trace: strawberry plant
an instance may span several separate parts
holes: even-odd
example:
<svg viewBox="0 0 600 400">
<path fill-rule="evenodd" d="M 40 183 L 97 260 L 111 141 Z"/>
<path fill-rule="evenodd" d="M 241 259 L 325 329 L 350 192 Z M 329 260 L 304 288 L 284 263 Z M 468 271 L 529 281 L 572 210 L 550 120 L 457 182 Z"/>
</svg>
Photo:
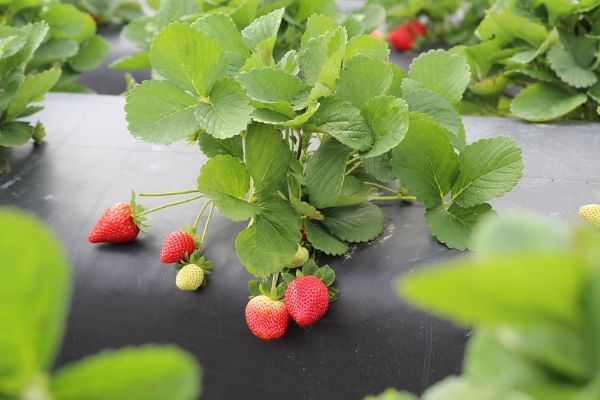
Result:
<svg viewBox="0 0 600 400">
<path fill-rule="evenodd" d="M 398 282 L 399 292 L 411 303 L 464 326 L 474 327 L 474 333 L 469 340 L 464 359 L 462 375 L 450 377 L 433 386 L 423 394 L 422 400 L 506 399 L 533 400 L 590 400 L 599 398 L 600 354 L 599 318 L 600 312 L 600 254 L 599 250 L 600 230 L 589 227 L 576 229 L 571 232 L 544 220 L 526 215 L 515 215 L 489 220 L 478 227 L 473 246 L 479 252 L 476 256 L 417 271 Z M 368 397 L 369 400 L 415 400 L 416 396 L 391 390 L 378 397 Z"/>
<path fill-rule="evenodd" d="M 44 21 L 49 29 L 25 67 L 27 72 L 40 73 L 59 66 L 62 70 L 60 78 L 52 88 L 56 91 L 87 91 L 87 89 L 76 82 L 81 72 L 97 68 L 102 62 L 109 48 L 105 40 L 96 34 L 96 24 L 94 20 L 89 14 L 78 9 L 73 5 L 55 1 L 32 0 L 24 1 L 1 2 L 0 7 L 0 25 L 18 28 L 24 27 L 28 24 Z"/>
<path fill-rule="evenodd" d="M 87 399 L 192 400 L 199 396 L 200 369 L 193 357 L 175 347 L 150 345 L 102 352 L 72 363 L 50 373 L 63 334 L 70 294 L 71 272 L 64 252 L 54 235 L 38 221 L 32 217 L 14 210 L 0 209 L 0 226 L 11 234 L 0 235 L 0 271 L 3 277 L 0 281 L 0 318 L 2 325 L 0 332 L 0 399 L 20 399 L 75 400 Z"/>
<path fill-rule="evenodd" d="M 209 203 L 232 221 L 248 221 L 235 240 L 236 253 L 247 272 L 261 279 L 271 279 L 276 289 L 282 273 L 297 266 L 307 256 L 301 248 L 331 255 L 343 255 L 351 245 L 376 239 L 384 229 L 384 214 L 378 203 L 420 202 L 425 206 L 427 222 L 434 236 L 450 247 L 465 250 L 472 226 L 483 216 L 493 211 L 488 201 L 511 190 L 522 174 L 521 149 L 512 139 L 502 136 L 467 144 L 464 129 L 456 108 L 469 81 L 469 68 L 464 58 L 441 51 L 426 53 L 414 61 L 408 74 L 388 62 L 389 50 L 384 42 L 365 34 L 348 39 L 347 29 L 326 16 L 315 14 L 308 18 L 298 51 L 291 50 L 279 58 L 272 54 L 285 10 L 280 8 L 254 20 L 240 32 L 231 18 L 221 13 L 205 15 L 190 25 L 179 22 L 169 24 L 153 39 L 149 56 L 157 78 L 135 86 L 127 96 L 126 113 L 132 135 L 148 142 L 167 144 L 181 139 L 197 144 L 209 159 L 201 168 L 195 188 L 165 193 L 140 193 L 140 197 L 193 194 L 193 196 L 134 214 L 133 218 L 170 206 L 204 198 L 206 202 L 196 219 L 195 226 Z M 212 212 L 206 220 L 202 237 L 206 235 Z"/>
<path fill-rule="evenodd" d="M 214 2 L 197 2 L 185 0 L 163 0 L 156 7 L 155 15 L 141 18 L 132 22 L 123 29 L 123 36 L 138 47 L 141 51 L 115 61 L 111 66 L 116 69 L 128 71 L 144 69 L 151 69 L 151 64 L 148 55 L 151 42 L 158 32 L 168 24 L 175 21 L 192 23 L 205 14 L 222 13 L 228 15 L 234 22 L 238 29 L 242 29 L 249 25 L 254 19 L 264 15 L 280 7 L 285 7 L 284 15 L 278 24 L 280 34 L 276 36 L 274 46 L 272 50 L 278 58 L 289 50 L 297 49 L 306 26 L 307 18 L 315 12 L 332 17 L 345 26 L 349 37 L 372 32 L 384 22 L 385 12 L 381 6 L 370 5 L 346 15 L 337 15 L 335 0 L 308 1 L 304 0 L 289 0 L 276 2 L 265 0 L 233 0 Z M 238 57 L 237 62 L 243 62 L 243 57 Z"/>
<path fill-rule="evenodd" d="M 464 112 L 509 114 L 528 121 L 551 121 L 564 118 L 569 119 L 599 120 L 598 109 L 600 101 L 600 0 L 585 0 L 569 2 L 555 0 L 497 1 L 476 30 L 481 42 L 472 46 L 456 48 L 452 51 L 466 56 L 471 67 L 472 76 Z M 514 96 L 515 92 L 505 88 L 515 86 L 522 89 Z"/>
</svg>

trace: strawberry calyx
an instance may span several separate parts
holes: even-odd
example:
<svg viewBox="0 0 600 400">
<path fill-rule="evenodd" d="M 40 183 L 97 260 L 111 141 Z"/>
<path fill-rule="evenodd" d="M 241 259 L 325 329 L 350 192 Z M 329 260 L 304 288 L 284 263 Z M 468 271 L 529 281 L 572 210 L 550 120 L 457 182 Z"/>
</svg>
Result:
<svg viewBox="0 0 600 400">
<path fill-rule="evenodd" d="M 332 302 L 339 298 L 339 290 L 333 287 L 336 278 L 335 271 L 328 265 L 318 266 L 314 260 L 310 259 L 301 267 L 303 268 L 296 270 L 294 274 L 287 272 L 282 273 L 282 277 L 286 285 L 296 279 L 306 276 L 314 276 L 323 282 L 327 288 L 329 293 L 329 301 Z"/>
<path fill-rule="evenodd" d="M 205 274 L 210 274 L 214 264 L 213 262 L 207 259 L 202 255 L 202 252 L 199 248 L 190 255 L 185 257 L 181 260 L 175 264 L 175 269 L 179 270 L 185 266 L 191 264 L 195 265 L 199 267 L 203 270 Z"/>
<path fill-rule="evenodd" d="M 275 301 L 279 301 L 283 299 L 288 282 L 284 281 L 277 283 L 279 280 L 279 274 L 275 274 L 271 279 L 266 279 L 252 280 L 248 282 L 249 297 L 251 298 L 263 295 Z"/>
<path fill-rule="evenodd" d="M 136 195 L 134 191 L 132 191 L 130 203 L 131 210 L 131 214 L 134 224 L 143 232 L 147 232 L 149 225 L 147 222 L 147 218 L 143 214 L 145 210 L 143 206 L 142 206 L 136 202 Z"/>
</svg>

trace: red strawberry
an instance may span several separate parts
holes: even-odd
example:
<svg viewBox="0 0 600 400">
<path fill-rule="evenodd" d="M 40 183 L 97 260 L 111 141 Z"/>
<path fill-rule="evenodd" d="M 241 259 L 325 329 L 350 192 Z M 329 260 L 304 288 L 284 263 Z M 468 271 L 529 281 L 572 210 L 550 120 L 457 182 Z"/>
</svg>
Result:
<svg viewBox="0 0 600 400">
<path fill-rule="evenodd" d="M 196 243 L 194 235 L 192 233 L 185 231 L 175 231 L 167 235 L 164 241 L 160 254 L 160 261 L 163 263 L 175 263 L 192 254 L 196 249 Z"/>
<path fill-rule="evenodd" d="M 400 51 L 404 51 L 411 50 L 414 46 L 414 38 L 410 31 L 404 26 L 400 26 L 400 27 L 393 31 L 388 34 L 388 39 L 393 48 Z"/>
<path fill-rule="evenodd" d="M 329 296 L 327 287 L 321 280 L 314 276 L 308 275 L 294 280 L 288 284 L 284 298 L 287 311 L 294 321 L 299 325 L 304 327 L 312 325 L 320 319 L 327 311 L 329 304 Z"/>
<path fill-rule="evenodd" d="M 88 237 L 89 242 L 94 243 L 104 242 L 111 243 L 118 243 L 129 242 L 135 239 L 140 231 L 134 220 L 130 204 L 126 203 L 117 203 L 104 211 L 100 218 L 92 230 Z"/>
<path fill-rule="evenodd" d="M 245 310 L 245 316 L 247 325 L 253 335 L 263 340 L 271 340 L 281 338 L 285 333 L 289 324 L 289 317 L 284 303 L 280 301 L 274 300 L 264 295 L 253 297 L 248 303 Z"/>
<path fill-rule="evenodd" d="M 135 239 L 139 233 L 144 227 L 143 208 L 135 202 L 135 194 L 132 193 L 131 203 L 118 203 L 105 210 L 92 230 L 88 237 L 89 242 L 94 243 L 106 242 L 107 243 L 120 243 L 129 242 Z"/>
<path fill-rule="evenodd" d="M 428 32 L 426 26 L 422 24 L 418 21 L 414 20 L 406 23 L 402 26 L 408 27 L 406 28 L 411 32 L 413 36 L 427 36 Z"/>
</svg>

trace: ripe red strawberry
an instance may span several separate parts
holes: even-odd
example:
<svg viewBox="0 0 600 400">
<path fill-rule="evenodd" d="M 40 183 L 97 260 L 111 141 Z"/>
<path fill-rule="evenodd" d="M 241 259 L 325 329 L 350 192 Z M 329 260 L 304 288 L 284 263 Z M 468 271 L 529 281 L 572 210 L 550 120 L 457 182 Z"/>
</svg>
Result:
<svg viewBox="0 0 600 400">
<path fill-rule="evenodd" d="M 134 220 L 130 204 L 126 203 L 117 203 L 104 211 L 100 218 L 90 233 L 88 237 L 89 242 L 94 243 L 106 242 L 107 243 L 119 243 L 128 242 L 135 239 L 140 231 Z"/>
<path fill-rule="evenodd" d="M 164 241 L 160 254 L 160 261 L 164 263 L 174 263 L 179 261 L 192 254 L 196 249 L 196 241 L 194 236 L 191 232 L 185 231 L 175 231 L 167 235 Z"/>
<path fill-rule="evenodd" d="M 422 24 L 418 21 L 414 20 L 415 21 L 409 21 L 402 26 L 406 26 L 408 30 L 412 33 L 413 36 L 427 36 L 428 32 L 426 26 Z"/>
<path fill-rule="evenodd" d="M 314 276 L 308 275 L 294 280 L 288 284 L 284 298 L 287 311 L 293 320 L 299 325 L 303 327 L 309 326 L 313 324 L 323 317 L 327 310 L 329 305 L 329 296 L 327 287 L 321 280 Z"/>
<path fill-rule="evenodd" d="M 389 42 L 395 50 L 404 51 L 411 50 L 414 46 L 414 38 L 410 31 L 403 25 L 395 30 L 389 33 L 388 38 Z"/>
<path fill-rule="evenodd" d="M 281 338 L 285 333 L 289 324 L 289 317 L 284 303 L 280 301 L 274 300 L 264 295 L 260 295 L 251 299 L 248 303 L 245 310 L 245 315 L 246 323 L 253 335 L 263 340 L 271 340 Z"/>
<path fill-rule="evenodd" d="M 135 192 L 132 195 L 130 203 L 118 203 L 105 210 L 92 230 L 88 237 L 89 242 L 94 243 L 120 243 L 129 242 L 135 239 L 139 233 L 145 226 L 142 214 L 144 210 L 135 200 Z"/>
</svg>

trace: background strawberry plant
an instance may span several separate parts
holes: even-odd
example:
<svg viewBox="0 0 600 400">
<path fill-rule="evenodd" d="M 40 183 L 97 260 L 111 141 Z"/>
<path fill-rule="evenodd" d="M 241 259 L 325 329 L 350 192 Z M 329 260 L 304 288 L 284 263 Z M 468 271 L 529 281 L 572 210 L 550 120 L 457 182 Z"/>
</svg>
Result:
<svg viewBox="0 0 600 400">
<path fill-rule="evenodd" d="M 472 78 L 463 111 L 473 113 L 513 115 L 524 120 L 538 122 L 568 119 L 598 120 L 600 100 L 600 0 L 586 0 L 567 2 L 559 0 L 521 1 L 497 1 L 488 11 L 485 18 L 476 30 L 480 43 L 465 47 L 454 48 L 452 52 L 464 55 L 471 66 Z M 510 90 L 511 85 L 523 89 L 519 91 Z"/>
</svg>

